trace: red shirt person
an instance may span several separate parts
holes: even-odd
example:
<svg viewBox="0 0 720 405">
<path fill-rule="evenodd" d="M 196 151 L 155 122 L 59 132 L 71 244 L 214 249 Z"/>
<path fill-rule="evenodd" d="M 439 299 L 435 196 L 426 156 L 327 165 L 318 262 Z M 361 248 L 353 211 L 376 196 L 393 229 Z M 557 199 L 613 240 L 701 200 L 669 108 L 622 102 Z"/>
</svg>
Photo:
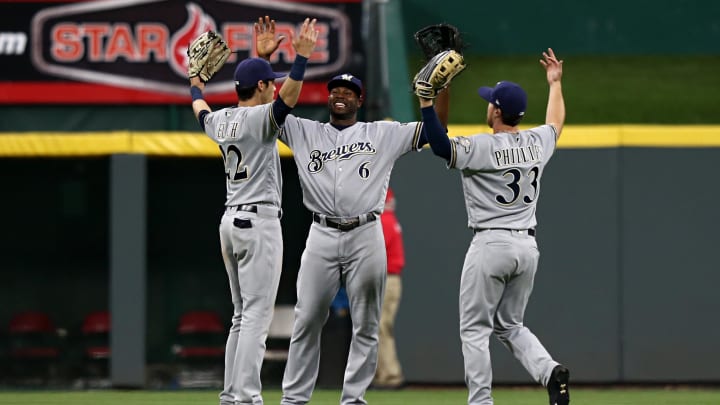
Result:
<svg viewBox="0 0 720 405">
<path fill-rule="evenodd" d="M 373 388 L 401 388 L 404 383 L 404 376 L 397 355 L 394 334 L 394 325 L 402 291 L 401 274 L 405 264 L 404 248 L 401 227 L 395 214 L 396 202 L 393 191 L 389 188 L 387 193 L 384 211 L 380 218 L 382 223 L 387 255 L 387 277 L 379 331 L 378 363 L 375 377 L 373 381 Z"/>
</svg>

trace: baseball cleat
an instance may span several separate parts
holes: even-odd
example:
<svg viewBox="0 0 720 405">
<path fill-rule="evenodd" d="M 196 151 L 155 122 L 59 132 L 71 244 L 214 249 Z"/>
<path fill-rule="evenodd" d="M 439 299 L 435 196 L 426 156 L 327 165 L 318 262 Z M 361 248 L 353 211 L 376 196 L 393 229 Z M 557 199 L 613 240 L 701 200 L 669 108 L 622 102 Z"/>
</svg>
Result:
<svg viewBox="0 0 720 405">
<path fill-rule="evenodd" d="M 550 405 L 567 405 L 570 403 L 569 388 L 569 370 L 559 364 L 553 370 L 547 385 Z"/>
</svg>

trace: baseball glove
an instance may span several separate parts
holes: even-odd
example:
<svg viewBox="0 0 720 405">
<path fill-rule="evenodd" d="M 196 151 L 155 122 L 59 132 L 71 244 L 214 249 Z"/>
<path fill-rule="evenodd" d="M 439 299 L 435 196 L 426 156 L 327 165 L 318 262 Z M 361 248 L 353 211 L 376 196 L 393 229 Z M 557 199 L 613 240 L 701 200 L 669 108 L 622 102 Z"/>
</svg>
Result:
<svg viewBox="0 0 720 405">
<path fill-rule="evenodd" d="M 221 36 L 213 31 L 207 31 L 194 40 L 188 47 L 187 54 L 189 58 L 188 63 L 188 77 L 191 78 L 199 75 L 202 82 L 207 82 L 216 73 L 221 69 L 231 53 L 227 45 Z"/>
<path fill-rule="evenodd" d="M 435 98 L 440 91 L 448 86 L 453 78 L 464 70 L 466 66 L 464 62 L 463 56 L 454 50 L 445 50 L 434 56 L 415 76 L 413 80 L 413 92 L 420 97 L 430 99 Z"/>
<path fill-rule="evenodd" d="M 435 24 L 423 28 L 416 32 L 414 36 L 416 42 L 423 52 L 427 62 L 440 52 L 451 49 L 461 54 L 465 46 L 459 31 L 456 27 L 448 24 Z"/>
</svg>

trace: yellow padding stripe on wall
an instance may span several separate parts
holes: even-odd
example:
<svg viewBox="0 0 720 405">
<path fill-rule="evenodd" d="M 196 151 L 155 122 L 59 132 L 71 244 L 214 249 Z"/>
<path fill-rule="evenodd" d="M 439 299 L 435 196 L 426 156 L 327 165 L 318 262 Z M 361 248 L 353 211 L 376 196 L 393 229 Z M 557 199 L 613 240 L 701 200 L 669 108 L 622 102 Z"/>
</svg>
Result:
<svg viewBox="0 0 720 405">
<path fill-rule="evenodd" d="M 652 148 L 665 147 L 675 148 L 696 147 L 720 147 L 720 125 L 575 125 L 573 126 L 565 126 L 558 144 L 558 148 L 604 148 L 627 147 L 648 147 Z M 460 136 L 488 132 L 489 128 L 485 126 L 475 125 L 449 125 L 449 132 L 450 136 Z M 530 127 L 521 125 L 522 130 Z"/>
<path fill-rule="evenodd" d="M 111 131 L 107 132 L 28 132 L 0 133 L 0 157 L 27 157 L 100 156 L 125 153 L 132 154 L 144 154 L 156 156 L 194 156 L 199 157 L 220 155 L 217 145 L 200 132 L 152 132 Z M 565 126 L 558 148 L 580 149 L 585 148 L 646 147 L 655 148 L 709 148 L 720 147 L 720 125 L 679 125 L 675 126 L 657 125 L 591 125 Z M 488 127 L 479 125 L 451 125 L 448 132 L 452 136 L 463 136 L 488 132 Z M 292 156 L 291 149 L 279 142 L 280 155 L 284 157 Z"/>
<path fill-rule="evenodd" d="M 0 133 L 0 156 L 9 157 L 41 157 L 84 156 L 102 156 L 114 154 L 143 154 L 157 156 L 220 157 L 220 152 L 218 146 L 202 133 L 192 132 L 137 132 L 122 131 L 118 132 L 49 133 L 45 132 L 11 133 Z M 278 142 L 281 156 L 292 156 L 290 149 L 282 143 Z"/>
</svg>

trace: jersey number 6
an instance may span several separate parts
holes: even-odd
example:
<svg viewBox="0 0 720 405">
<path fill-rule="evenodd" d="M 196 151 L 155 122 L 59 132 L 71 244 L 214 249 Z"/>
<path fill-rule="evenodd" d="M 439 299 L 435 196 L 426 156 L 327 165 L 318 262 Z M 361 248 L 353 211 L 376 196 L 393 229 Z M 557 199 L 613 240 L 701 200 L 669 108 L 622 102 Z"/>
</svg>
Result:
<svg viewBox="0 0 720 405">
<path fill-rule="evenodd" d="M 370 161 L 366 161 L 361 164 L 358 170 L 358 173 L 361 178 L 366 179 L 369 177 L 370 173 L 369 166 L 371 162 Z"/>
</svg>

